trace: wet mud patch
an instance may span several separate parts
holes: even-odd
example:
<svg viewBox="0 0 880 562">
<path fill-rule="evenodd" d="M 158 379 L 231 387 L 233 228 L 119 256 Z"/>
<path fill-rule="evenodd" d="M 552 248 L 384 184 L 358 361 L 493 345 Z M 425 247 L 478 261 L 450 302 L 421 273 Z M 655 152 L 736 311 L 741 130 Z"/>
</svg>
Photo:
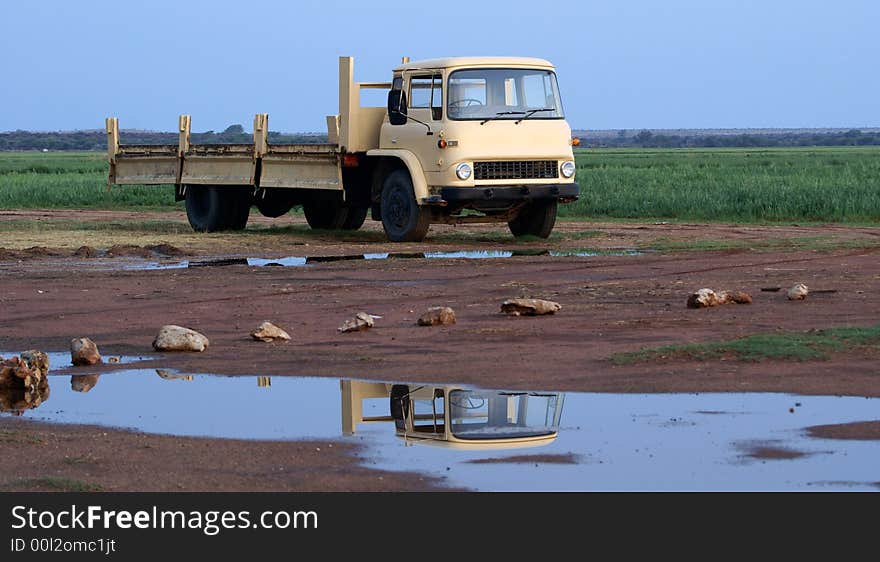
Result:
<svg viewBox="0 0 880 562">
<path fill-rule="evenodd" d="M 880 440 L 880 420 L 874 420 L 842 424 L 835 424 L 807 427 L 806 432 L 810 437 L 824 439 L 853 440 Z"/>
<path fill-rule="evenodd" d="M 40 246 L 34 246 L 28 248 L 16 250 L 17 249 L 9 249 L 0 247 L 0 261 L 8 261 L 30 259 L 35 259 L 51 257 L 66 257 L 71 255 L 68 251 L 60 249 Z"/>
<path fill-rule="evenodd" d="M 779 444 L 775 442 L 754 442 L 750 443 L 743 443 L 738 446 L 744 458 L 752 460 L 786 460 L 799 459 L 814 454 L 802 451 L 795 450 Z"/>
<path fill-rule="evenodd" d="M 105 251 L 103 255 L 97 257 L 140 257 L 144 258 L 161 257 L 173 257 L 185 255 L 185 252 L 178 248 L 169 244 L 161 244 L 141 246 L 124 244 L 119 244 L 112 246 Z"/>
<path fill-rule="evenodd" d="M 175 246 L 165 243 L 140 246 L 132 244 L 116 244 L 105 249 L 84 245 L 72 251 L 66 249 L 37 246 L 21 249 L 9 249 L 0 247 L 0 261 L 15 261 L 48 258 L 62 258 L 69 257 L 83 259 L 134 257 L 147 259 L 152 258 L 165 258 L 186 256 L 187 252 Z"/>
</svg>

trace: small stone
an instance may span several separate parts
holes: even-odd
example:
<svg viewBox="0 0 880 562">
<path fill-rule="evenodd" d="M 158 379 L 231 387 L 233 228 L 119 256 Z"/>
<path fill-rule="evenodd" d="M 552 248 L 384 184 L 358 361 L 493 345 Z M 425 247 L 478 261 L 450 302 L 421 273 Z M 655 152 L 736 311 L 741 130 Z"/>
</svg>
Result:
<svg viewBox="0 0 880 562">
<path fill-rule="evenodd" d="M 364 312 L 358 312 L 354 318 L 346 320 L 338 329 L 338 331 L 344 333 L 356 331 L 363 331 L 371 328 L 374 324 L 374 316 Z"/>
<path fill-rule="evenodd" d="M 739 304 L 752 304 L 752 299 L 751 295 L 745 292 L 741 291 L 733 292 L 731 296 L 734 303 Z"/>
<path fill-rule="evenodd" d="M 101 356 L 95 343 L 88 338 L 77 338 L 70 341 L 71 363 L 76 366 L 89 365 L 94 365 L 101 362 Z"/>
<path fill-rule="evenodd" d="M 452 308 L 443 306 L 435 306 L 427 309 L 426 312 L 421 315 L 417 321 L 417 324 L 421 326 L 448 325 L 456 323 L 456 319 L 454 311 Z"/>
<path fill-rule="evenodd" d="M 170 370 L 164 369 L 156 369 L 156 372 L 159 377 L 166 380 L 174 380 L 193 381 L 193 375 L 180 374 Z"/>
<path fill-rule="evenodd" d="M 98 251 L 94 248 L 89 246 L 83 245 L 76 250 L 73 254 L 74 257 L 89 258 L 94 258 L 98 256 Z"/>
<path fill-rule="evenodd" d="M 804 283 L 800 283 L 795 285 L 788 290 L 787 295 L 788 300 L 804 300 L 807 296 L 809 292 L 808 288 Z"/>
<path fill-rule="evenodd" d="M 91 374 L 87 375 L 71 375 L 71 389 L 76 392 L 82 392 L 84 393 L 90 391 L 98 382 L 100 375 L 96 374 Z"/>
<path fill-rule="evenodd" d="M 718 304 L 722 305 L 725 304 L 748 304 L 752 303 L 752 299 L 749 294 L 741 291 L 720 291 L 722 292 L 716 293 Z"/>
<path fill-rule="evenodd" d="M 690 295 L 687 300 L 687 308 L 704 308 L 717 306 L 721 303 L 716 293 L 712 289 L 706 288 L 702 288 Z"/>
<path fill-rule="evenodd" d="M 509 299 L 504 301 L 501 306 L 501 312 L 516 316 L 526 315 L 531 316 L 538 315 L 553 314 L 562 308 L 560 304 L 552 301 L 540 299 L 531 299 L 519 298 L 517 299 Z"/>
<path fill-rule="evenodd" d="M 202 352 L 209 346 L 209 342 L 208 338 L 198 332 L 184 327 L 173 325 L 165 325 L 160 330 L 152 345 L 155 350 L 160 351 L 183 351 Z"/>
<path fill-rule="evenodd" d="M 254 339 L 259 341 L 268 342 L 279 340 L 289 341 L 291 337 L 287 332 L 269 321 L 263 321 L 251 335 Z"/>
<path fill-rule="evenodd" d="M 49 358 L 47 354 L 38 350 L 29 350 L 20 355 L 21 359 L 27 367 L 36 373 L 38 378 L 45 376 L 49 370 Z"/>
</svg>

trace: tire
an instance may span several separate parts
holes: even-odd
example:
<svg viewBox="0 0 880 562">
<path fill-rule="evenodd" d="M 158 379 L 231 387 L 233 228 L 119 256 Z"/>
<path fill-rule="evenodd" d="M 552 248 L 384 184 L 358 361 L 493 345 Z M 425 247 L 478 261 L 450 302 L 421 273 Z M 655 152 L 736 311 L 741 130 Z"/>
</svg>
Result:
<svg viewBox="0 0 880 562">
<path fill-rule="evenodd" d="M 230 230 L 237 231 L 245 229 L 249 218 L 250 210 L 252 203 L 251 187 L 234 188 L 220 188 L 221 192 L 221 197 L 225 198 L 227 202 L 227 222 L 225 230 Z"/>
<path fill-rule="evenodd" d="M 409 394 L 410 390 L 408 385 L 394 384 L 390 394 L 390 411 L 392 419 L 394 420 L 396 429 L 404 432 L 406 428 L 406 419 L 409 415 L 410 401 Z"/>
<path fill-rule="evenodd" d="M 186 189 L 185 203 L 188 219 L 191 226 L 196 232 L 213 232 L 227 230 L 240 230 L 245 228 L 248 218 L 250 206 L 250 194 L 248 188 L 190 185 Z"/>
<path fill-rule="evenodd" d="M 303 203 L 303 210 L 307 221 L 311 229 L 337 230 L 342 229 L 348 216 L 348 208 L 343 206 L 340 201 L 335 200 L 323 197 L 316 197 L 309 201 Z"/>
<path fill-rule="evenodd" d="M 256 197 L 254 203 L 258 210 L 263 216 L 271 218 L 278 218 L 288 213 L 294 205 L 295 201 L 286 190 L 272 189 L 267 189 Z"/>
<path fill-rule="evenodd" d="M 415 198 L 411 178 L 406 170 L 395 170 L 388 175 L 384 181 L 380 199 L 382 223 L 388 239 L 393 242 L 419 242 L 424 239 L 430 226 L 430 210 L 417 204 Z"/>
<path fill-rule="evenodd" d="M 527 236 L 528 235 L 543 238 L 548 238 L 553 229 L 556 220 L 558 203 L 556 199 L 535 201 L 525 206 L 515 218 L 508 222 L 509 229 L 515 237 Z"/>
<path fill-rule="evenodd" d="M 369 209 L 366 207 L 348 207 L 347 212 L 347 216 L 341 228 L 344 230 L 354 231 L 359 230 L 364 223 Z"/>
</svg>

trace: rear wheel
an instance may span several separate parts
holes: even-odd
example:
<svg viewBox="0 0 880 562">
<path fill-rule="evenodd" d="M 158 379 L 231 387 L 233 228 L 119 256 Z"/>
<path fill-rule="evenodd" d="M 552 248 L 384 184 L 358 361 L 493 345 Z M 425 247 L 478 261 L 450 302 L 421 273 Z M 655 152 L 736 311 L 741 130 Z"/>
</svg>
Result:
<svg viewBox="0 0 880 562">
<path fill-rule="evenodd" d="M 312 229 L 318 229 L 335 230 L 342 229 L 348 216 L 348 208 L 344 206 L 340 199 L 318 196 L 314 196 L 310 200 L 303 203 L 303 209 L 307 222 Z"/>
<path fill-rule="evenodd" d="M 384 181 L 381 197 L 381 215 L 383 227 L 389 240 L 395 242 L 419 242 L 424 239 L 430 226 L 430 209 L 417 205 L 411 179 L 407 171 L 403 170 L 397 170 L 390 173 Z"/>
<path fill-rule="evenodd" d="M 515 218 L 507 223 L 513 236 L 518 237 L 530 235 L 542 238 L 548 238 L 555 224 L 557 213 L 557 199 L 535 201 L 525 206 Z"/>
<path fill-rule="evenodd" d="M 366 207 L 348 207 L 346 218 L 341 228 L 344 230 L 353 230 L 351 231 L 359 230 L 364 223 L 369 209 Z"/>
<path fill-rule="evenodd" d="M 226 230 L 244 230 L 248 222 L 252 200 L 251 187 L 229 187 L 221 189 L 221 196 L 227 199 L 227 219 Z"/>
<path fill-rule="evenodd" d="M 294 205 L 295 202 L 288 190 L 270 189 L 266 189 L 257 195 L 254 202 L 257 208 L 262 215 L 270 218 L 278 218 L 288 213 Z"/>
<path fill-rule="evenodd" d="M 200 232 L 212 232 L 226 230 L 239 230 L 244 229 L 247 223 L 250 206 L 250 197 L 249 188 L 194 185 L 189 185 L 186 190 L 185 205 L 189 222 L 194 230 Z"/>
</svg>

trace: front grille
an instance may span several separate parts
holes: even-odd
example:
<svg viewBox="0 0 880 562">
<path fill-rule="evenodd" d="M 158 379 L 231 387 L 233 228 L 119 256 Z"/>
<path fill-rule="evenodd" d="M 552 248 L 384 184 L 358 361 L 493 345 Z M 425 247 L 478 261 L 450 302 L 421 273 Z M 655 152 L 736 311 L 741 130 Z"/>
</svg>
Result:
<svg viewBox="0 0 880 562">
<path fill-rule="evenodd" d="M 558 177 L 558 162 L 551 160 L 544 160 L 540 161 L 491 161 L 474 163 L 474 180 L 504 180 L 527 179 L 550 179 Z"/>
</svg>

